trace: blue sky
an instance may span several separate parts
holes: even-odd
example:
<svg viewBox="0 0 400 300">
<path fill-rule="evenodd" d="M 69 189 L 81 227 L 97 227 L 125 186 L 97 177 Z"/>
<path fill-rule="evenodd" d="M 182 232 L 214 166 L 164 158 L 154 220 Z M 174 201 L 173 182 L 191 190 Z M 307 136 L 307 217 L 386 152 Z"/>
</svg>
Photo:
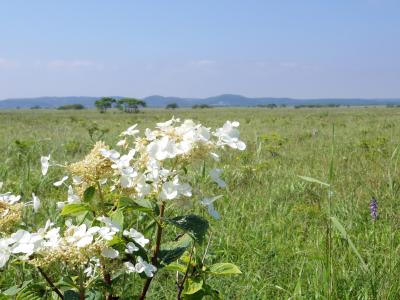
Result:
<svg viewBox="0 0 400 300">
<path fill-rule="evenodd" d="M 155 94 L 167 96 L 203 97 L 226 93 L 242 94 L 248 96 L 268 96 L 305 98 L 330 97 L 400 97 L 400 0 L 353 0 L 317 1 L 295 0 L 257 1 L 247 0 L 157 1 L 89 0 L 47 1 L 43 0 L 27 1 L 0 1 L 0 99 L 18 97 L 86 95 L 91 96 L 116 95 L 143 97 Z"/>
</svg>

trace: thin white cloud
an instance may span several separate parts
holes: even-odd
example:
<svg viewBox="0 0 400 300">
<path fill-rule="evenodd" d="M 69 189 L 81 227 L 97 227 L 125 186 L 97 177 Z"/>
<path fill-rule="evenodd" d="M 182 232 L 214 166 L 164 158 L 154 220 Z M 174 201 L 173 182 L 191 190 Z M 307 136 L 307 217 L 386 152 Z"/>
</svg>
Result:
<svg viewBox="0 0 400 300">
<path fill-rule="evenodd" d="M 304 71 L 316 71 L 320 70 L 320 67 L 316 65 L 301 63 L 290 61 L 279 62 L 279 67 L 283 69 L 295 70 Z"/>
<path fill-rule="evenodd" d="M 281 67 L 286 68 L 298 68 L 299 66 L 299 64 L 294 62 L 281 62 L 280 65 Z"/>
<path fill-rule="evenodd" d="M 88 60 L 70 60 L 58 59 L 56 60 L 52 60 L 45 63 L 45 66 L 49 68 L 49 69 L 66 70 L 87 69 L 102 70 L 104 69 L 104 65 L 100 63 L 94 61 Z"/>
<path fill-rule="evenodd" d="M 0 69 L 11 69 L 18 68 L 20 64 L 17 61 L 0 57 Z"/>
<path fill-rule="evenodd" d="M 204 59 L 200 60 L 192 61 L 188 64 L 191 66 L 196 67 L 204 67 L 211 66 L 216 64 L 216 61 L 212 60 Z"/>
</svg>

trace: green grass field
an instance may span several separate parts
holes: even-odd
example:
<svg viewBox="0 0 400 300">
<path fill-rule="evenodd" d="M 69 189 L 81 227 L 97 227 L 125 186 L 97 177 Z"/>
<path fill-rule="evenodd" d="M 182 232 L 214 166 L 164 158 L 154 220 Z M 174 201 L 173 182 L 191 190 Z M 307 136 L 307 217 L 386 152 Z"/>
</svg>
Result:
<svg viewBox="0 0 400 300">
<path fill-rule="evenodd" d="M 55 202 L 65 199 L 65 192 L 53 188 L 51 184 L 63 174 L 61 170 L 44 179 L 40 174 L 39 157 L 50 153 L 58 162 L 75 161 L 83 157 L 98 138 L 112 145 L 118 140 L 118 134 L 132 124 L 138 123 L 141 130 L 153 126 L 157 122 L 167 120 L 173 115 L 182 119 L 191 118 L 210 127 L 221 126 L 227 119 L 240 121 L 241 135 L 248 145 L 245 152 L 231 152 L 222 158 L 225 178 L 228 184 L 224 200 L 215 205 L 223 217 L 220 221 L 212 221 L 213 237 L 210 250 L 220 260 L 234 263 L 240 267 L 242 275 L 220 278 L 213 282 L 223 293 L 225 299 L 326 299 L 330 288 L 332 299 L 400 299 L 400 286 L 398 282 L 400 271 L 400 221 L 399 212 L 400 180 L 398 166 L 400 135 L 400 108 L 362 108 L 269 109 L 261 108 L 185 110 L 179 109 L 172 111 L 147 109 L 137 115 L 110 111 L 104 114 L 88 110 L 83 111 L 17 110 L 0 112 L 0 181 L 4 182 L 3 190 L 21 194 L 27 200 L 33 191 L 41 196 L 44 208 L 39 215 L 29 216 L 36 222 L 42 222 L 55 211 Z M 167 278 L 161 275 L 151 288 L 149 299 L 173 299 L 176 293 L 173 284 L 166 288 L 162 283 Z M 20 283 L 23 276 L 17 269 L 14 273 L 0 272 L 0 289 Z M 370 199 L 374 196 L 378 200 L 379 218 L 375 223 L 371 219 L 369 209 Z M 329 198 L 331 202 L 330 215 L 336 217 L 346 230 L 347 235 L 330 224 L 327 210 Z M 325 186 L 300 179 L 299 175 L 311 177 L 331 184 L 330 190 Z M 329 260 L 327 236 L 332 229 L 331 260 Z"/>
</svg>

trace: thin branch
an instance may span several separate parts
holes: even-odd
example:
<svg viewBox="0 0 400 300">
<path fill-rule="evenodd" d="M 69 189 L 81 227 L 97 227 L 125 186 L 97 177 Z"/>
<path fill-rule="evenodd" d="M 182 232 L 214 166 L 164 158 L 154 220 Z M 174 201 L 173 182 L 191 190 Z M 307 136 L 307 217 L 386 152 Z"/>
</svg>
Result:
<svg viewBox="0 0 400 300">
<path fill-rule="evenodd" d="M 162 233 L 163 227 L 162 228 L 163 223 L 162 219 L 164 215 L 165 208 L 165 204 L 166 203 L 162 202 L 160 208 L 159 221 L 157 224 L 157 228 L 156 243 L 155 247 L 151 261 L 154 266 L 157 265 L 157 260 L 161 244 Z M 153 277 L 149 277 L 146 281 L 141 294 L 140 299 L 140 300 L 144 300 L 145 298 Z"/>
<path fill-rule="evenodd" d="M 106 284 L 109 289 L 111 289 L 112 285 L 112 281 L 110 273 L 106 271 L 105 265 L 104 264 L 102 265 L 103 271 L 103 277 Z M 109 293 L 106 291 L 105 299 L 110 300 L 114 299 L 113 298 L 112 293 Z"/>
<path fill-rule="evenodd" d="M 79 290 L 80 300 L 85 300 L 85 289 L 84 285 L 83 272 L 81 267 L 79 277 L 80 283 Z"/>
<path fill-rule="evenodd" d="M 37 268 L 40 273 L 45 279 L 54 292 L 62 299 L 64 299 L 64 297 L 60 290 L 56 287 L 52 281 L 48 276 L 43 270 L 41 267 L 37 267 Z"/>
<path fill-rule="evenodd" d="M 189 261 L 187 265 L 187 267 L 183 278 L 181 282 L 177 282 L 178 289 L 177 300 L 181 300 L 181 295 L 183 291 L 183 287 L 186 280 L 188 276 L 189 271 L 191 262 L 194 249 L 194 245 L 193 243 L 189 257 Z"/>
</svg>

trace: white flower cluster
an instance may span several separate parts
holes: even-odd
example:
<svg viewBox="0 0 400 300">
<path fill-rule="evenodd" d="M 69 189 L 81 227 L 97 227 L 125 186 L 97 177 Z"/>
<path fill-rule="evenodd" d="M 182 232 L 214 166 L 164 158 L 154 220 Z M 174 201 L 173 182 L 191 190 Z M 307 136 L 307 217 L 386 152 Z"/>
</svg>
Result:
<svg viewBox="0 0 400 300">
<path fill-rule="evenodd" d="M 2 268 L 7 262 L 12 254 L 19 255 L 19 258 L 23 260 L 27 260 L 32 254 L 44 248 L 49 246 L 51 247 L 58 243 L 59 237 L 59 228 L 52 228 L 53 224 L 49 221 L 47 221 L 46 226 L 38 230 L 38 232 L 32 233 L 25 230 L 19 230 L 11 235 L 10 237 L 0 239 L 0 267 Z"/>
<path fill-rule="evenodd" d="M 192 196 L 192 188 L 189 183 L 183 182 L 175 166 L 179 160 L 186 160 L 210 157 L 218 161 L 220 156 L 215 152 L 220 148 L 228 147 L 244 151 L 246 147 L 244 142 L 240 140 L 239 128 L 239 121 L 227 121 L 223 126 L 214 131 L 191 120 L 186 120 L 182 122 L 178 119 L 173 118 L 165 122 L 157 123 L 154 130 L 146 128 L 144 132 L 144 137 L 138 137 L 139 131 L 136 124 L 121 133 L 122 139 L 116 144 L 127 150 L 127 154 L 122 154 L 117 150 L 105 148 L 101 149 L 100 153 L 105 160 L 109 160 L 114 171 L 114 177 L 102 179 L 99 184 L 103 185 L 107 182 L 111 183 L 111 191 L 118 189 L 126 190 L 137 198 L 143 198 L 150 194 L 158 195 L 159 200 L 168 201 L 184 197 L 188 198 Z M 82 184 L 82 178 L 72 175 L 72 185 L 66 185 L 69 176 L 64 176 L 59 181 L 54 182 L 54 186 L 59 187 L 63 185 L 68 186 L 67 201 L 56 203 L 61 210 L 65 204 L 80 203 L 80 198 L 74 191 L 73 186 L 78 186 Z M 221 179 L 222 169 L 212 169 L 209 173 L 210 178 L 221 188 L 226 188 L 226 183 Z M 219 215 L 213 207 L 213 202 L 220 197 L 205 198 L 200 204 L 206 206 L 211 216 L 218 219 Z M 50 155 L 41 157 L 42 173 L 46 174 L 49 167 Z M 214 199 L 211 203 L 208 199 Z"/>
<path fill-rule="evenodd" d="M 145 261 L 144 261 L 142 257 L 138 256 L 137 258 L 137 262 L 135 265 L 130 262 L 125 262 L 124 265 L 128 274 L 131 273 L 140 273 L 144 272 L 145 273 L 147 277 L 153 277 L 155 272 L 157 271 L 157 268 L 151 264 L 150 264 Z"/>
<path fill-rule="evenodd" d="M 19 201 L 21 200 L 21 196 L 17 195 L 13 195 L 10 191 L 6 193 L 0 194 L 0 233 L 8 232 L 17 223 L 18 223 L 21 217 L 21 210 L 23 206 Z"/>
<path fill-rule="evenodd" d="M 111 218 L 103 217 L 96 218 L 106 226 L 97 226 L 89 227 L 85 224 L 78 225 L 73 225 L 70 220 L 66 220 L 66 229 L 61 237 L 59 227 L 53 227 L 54 224 L 48 220 L 44 228 L 40 228 L 37 232 L 31 233 L 25 230 L 19 230 L 7 238 L 0 239 L 0 269 L 4 266 L 13 254 L 21 260 L 29 260 L 33 254 L 39 254 L 43 256 L 47 254 L 51 256 L 57 253 L 61 253 L 67 256 L 71 250 L 78 251 L 93 251 L 88 253 L 90 256 L 87 260 L 82 262 L 84 265 L 88 264 L 89 266 L 84 273 L 88 275 L 93 274 L 94 270 L 93 267 L 98 267 L 98 264 L 90 264 L 90 261 L 100 261 L 93 249 L 100 250 L 100 256 L 114 260 L 120 256 L 119 251 L 107 246 L 106 242 L 112 240 L 115 234 L 122 230 L 119 225 L 111 221 Z M 141 233 L 132 228 L 129 231 L 125 230 L 122 234 L 133 241 L 127 243 L 125 252 L 130 254 L 140 249 L 135 245 L 137 244 L 143 247 L 150 242 Z M 135 267 L 135 272 L 140 273 L 144 271 L 147 274 L 154 273 L 156 268 L 150 264 L 146 263 L 141 257 L 137 257 L 138 261 Z M 129 273 L 133 272 L 132 267 L 125 269 Z M 100 246 L 98 248 L 92 246 Z M 128 262 L 124 264 L 128 266 Z"/>
<path fill-rule="evenodd" d="M 108 193 L 114 192 L 138 198 L 146 198 L 167 201 L 190 199 L 195 191 L 189 183 L 183 168 L 191 161 L 203 160 L 209 157 L 217 161 L 219 160 L 218 150 L 227 147 L 244 151 L 246 145 L 240 138 L 238 128 L 240 123 L 227 121 L 223 126 L 214 131 L 191 120 L 182 121 L 172 118 L 171 120 L 158 124 L 154 130 L 146 129 L 142 138 L 135 124 L 120 134 L 124 138 L 117 143 L 127 154 L 109 148 L 102 142 L 96 144 L 94 150 L 84 159 L 83 163 L 76 163 L 70 176 L 64 176 L 53 184 L 55 187 L 67 186 L 67 200 L 56 204 L 61 209 L 67 204 L 80 203 L 84 190 L 95 182 L 98 188 L 106 185 Z M 67 219 L 64 230 L 48 221 L 45 227 L 31 233 L 25 230 L 19 230 L 9 236 L 0 239 L 0 268 L 4 267 L 11 257 L 30 261 L 52 259 L 82 264 L 86 268 L 84 272 L 88 276 L 93 275 L 103 259 L 115 259 L 123 265 L 127 273 L 144 273 L 151 278 L 158 269 L 137 254 L 141 248 L 145 248 L 150 241 L 133 228 L 124 229 L 107 217 L 97 217 L 96 222 L 103 226 L 74 225 Z M 219 219 L 221 215 L 214 209 L 214 203 L 222 195 L 204 197 L 201 193 L 199 204 L 206 208 L 213 218 Z M 208 176 L 220 188 L 226 188 L 226 183 L 221 177 L 222 169 L 211 169 Z M 50 155 L 41 157 L 42 174 L 46 175 L 50 166 L 58 166 L 50 161 Z M 109 246 L 115 235 L 125 243 L 123 253 Z M 18 202 L 20 197 L 7 193 L 0 195 L 0 201 L 10 204 Z M 32 193 L 32 202 L 35 212 L 40 208 L 40 199 Z M 86 170 L 89 166 L 96 176 Z M 136 264 L 125 259 L 136 259 Z"/>
<path fill-rule="evenodd" d="M 127 189 L 137 197 L 142 198 L 149 194 L 156 194 L 160 200 L 166 201 L 192 196 L 192 188 L 187 182 L 183 182 L 176 169 L 176 165 L 179 160 L 202 158 L 210 157 L 219 161 L 219 156 L 213 151 L 226 146 L 234 149 L 243 150 L 247 147 L 244 142 L 240 140 L 240 135 L 238 130 L 239 122 L 233 122 L 227 121 L 222 128 L 218 128 L 214 131 L 190 120 L 186 120 L 181 123 L 179 119 L 172 118 L 171 120 L 161 123 L 157 123 L 155 130 L 145 129 L 144 138 L 138 137 L 139 131 L 136 124 L 132 126 L 122 133 L 123 139 L 116 144 L 127 149 L 128 153 L 123 155 L 115 149 L 102 149 L 101 153 L 104 157 L 112 162 L 112 167 L 115 171 L 116 178 L 112 190 L 119 188 Z M 222 169 L 212 169 L 209 174 L 211 179 L 221 188 L 225 188 L 226 184 L 220 177 Z M 210 213 L 213 217 L 219 218 L 218 213 L 214 210 L 212 202 L 205 201 L 203 205 L 207 206 Z"/>
<path fill-rule="evenodd" d="M 0 194 L 0 202 L 3 202 L 12 205 L 18 202 L 21 198 L 21 196 L 19 195 L 14 195 L 10 192 L 6 192 L 8 193 Z"/>
<path fill-rule="evenodd" d="M 33 233 L 31 233 L 25 230 L 19 230 L 11 235 L 9 238 L 4 238 L 0 240 L 0 267 L 3 267 L 12 254 L 17 255 L 19 259 L 26 260 L 35 253 L 43 253 L 47 251 L 55 251 L 55 250 L 66 246 L 71 247 L 82 248 L 92 243 L 94 239 L 94 234 L 100 231 L 99 227 L 88 228 L 85 224 L 76 227 L 69 222 L 66 223 L 67 227 L 64 233 L 64 237 L 60 237 L 60 228 L 53 228 L 53 223 L 47 221 L 46 226 Z"/>
</svg>

